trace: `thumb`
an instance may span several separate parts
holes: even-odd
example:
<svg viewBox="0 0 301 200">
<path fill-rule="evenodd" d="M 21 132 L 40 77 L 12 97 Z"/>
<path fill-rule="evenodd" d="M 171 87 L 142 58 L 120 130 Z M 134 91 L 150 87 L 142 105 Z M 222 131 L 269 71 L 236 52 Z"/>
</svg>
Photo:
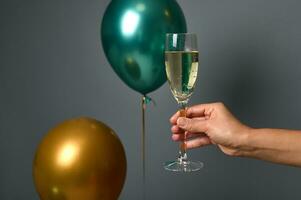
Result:
<svg viewBox="0 0 301 200">
<path fill-rule="evenodd" d="M 205 118 L 206 117 L 196 118 L 191 118 L 193 119 L 181 117 L 177 119 L 177 125 L 182 129 L 191 132 L 207 132 L 207 122 Z"/>
</svg>

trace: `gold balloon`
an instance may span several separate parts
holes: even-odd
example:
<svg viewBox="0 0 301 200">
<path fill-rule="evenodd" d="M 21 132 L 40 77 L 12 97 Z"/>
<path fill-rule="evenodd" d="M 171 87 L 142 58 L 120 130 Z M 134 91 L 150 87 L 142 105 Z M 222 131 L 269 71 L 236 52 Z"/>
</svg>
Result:
<svg viewBox="0 0 301 200">
<path fill-rule="evenodd" d="M 125 180 L 126 172 L 126 159 L 124 149 L 120 141 L 112 129 L 101 122 L 90 118 L 78 118 L 63 122 L 51 130 L 44 138 L 36 151 L 33 168 L 33 173 L 35 185 L 41 200 L 116 200 L 121 192 Z"/>
</svg>

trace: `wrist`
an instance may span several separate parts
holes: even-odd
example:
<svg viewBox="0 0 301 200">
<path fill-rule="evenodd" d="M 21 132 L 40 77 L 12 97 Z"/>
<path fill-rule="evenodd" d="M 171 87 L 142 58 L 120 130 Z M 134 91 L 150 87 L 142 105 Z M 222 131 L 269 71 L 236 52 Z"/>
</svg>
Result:
<svg viewBox="0 0 301 200">
<path fill-rule="evenodd" d="M 255 149 L 250 145 L 250 140 L 251 142 L 253 135 L 252 133 L 254 130 L 255 129 L 247 126 L 244 126 L 242 130 L 241 130 L 238 138 L 236 147 L 237 153 L 236 155 L 242 157 L 246 156 L 250 156 L 251 152 Z"/>
</svg>

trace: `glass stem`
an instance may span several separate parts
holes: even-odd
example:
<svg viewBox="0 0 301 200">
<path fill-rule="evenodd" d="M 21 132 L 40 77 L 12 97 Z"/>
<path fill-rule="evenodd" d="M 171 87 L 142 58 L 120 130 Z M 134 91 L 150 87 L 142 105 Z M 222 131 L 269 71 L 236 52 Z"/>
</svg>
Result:
<svg viewBox="0 0 301 200">
<path fill-rule="evenodd" d="M 179 149 L 179 155 L 178 159 L 181 164 L 183 163 L 183 164 L 187 163 L 188 160 L 187 155 L 186 140 L 187 134 L 185 130 L 184 134 L 184 138 L 183 141 L 180 142 Z M 180 117 L 186 117 L 187 103 L 188 102 L 181 102 L 180 104 L 179 102 L 179 107 Z"/>
</svg>

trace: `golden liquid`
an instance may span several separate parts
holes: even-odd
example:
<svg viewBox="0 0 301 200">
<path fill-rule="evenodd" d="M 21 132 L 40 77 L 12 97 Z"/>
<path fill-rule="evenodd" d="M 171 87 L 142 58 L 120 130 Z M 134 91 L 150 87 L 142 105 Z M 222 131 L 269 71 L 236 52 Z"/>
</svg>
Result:
<svg viewBox="0 0 301 200">
<path fill-rule="evenodd" d="M 176 100 L 180 103 L 187 102 L 189 98 L 192 94 L 194 89 L 197 76 L 198 68 L 198 51 L 165 51 L 165 62 L 167 77 L 171 90 Z"/>
</svg>

